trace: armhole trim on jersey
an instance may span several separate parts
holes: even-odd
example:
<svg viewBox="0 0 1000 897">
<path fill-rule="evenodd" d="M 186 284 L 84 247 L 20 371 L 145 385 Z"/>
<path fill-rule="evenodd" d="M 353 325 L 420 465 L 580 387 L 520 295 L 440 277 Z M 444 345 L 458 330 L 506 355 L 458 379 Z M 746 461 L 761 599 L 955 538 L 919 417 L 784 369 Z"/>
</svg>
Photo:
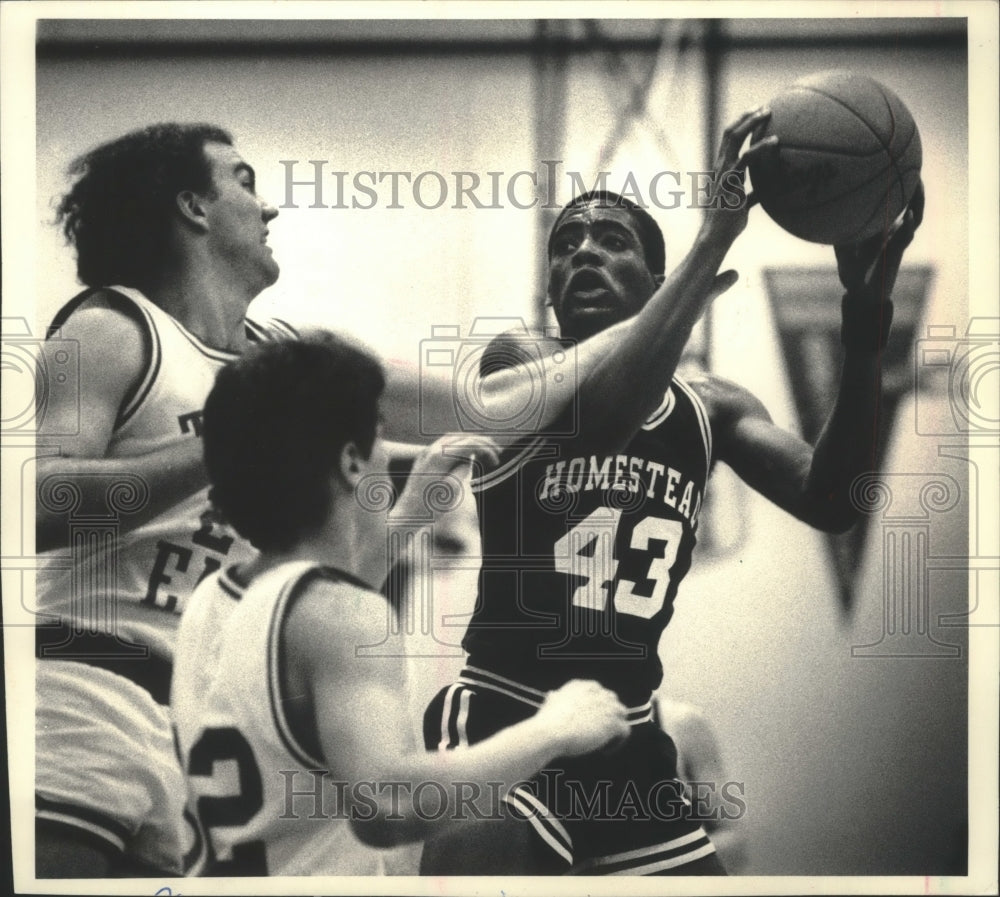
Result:
<svg viewBox="0 0 1000 897">
<path fill-rule="evenodd" d="M 36 818 L 58 823 L 82 830 L 100 838 L 123 853 L 132 835 L 127 826 L 116 820 L 92 809 L 48 799 L 36 793 L 35 798 Z"/>
<path fill-rule="evenodd" d="M 502 800 L 519 813 L 521 818 L 530 823 L 536 833 L 551 849 L 565 860 L 571 867 L 574 863 L 573 842 L 570 834 L 549 807 L 524 786 L 518 786 L 506 794 Z"/>
<path fill-rule="evenodd" d="M 73 313 L 85 302 L 95 294 L 102 291 L 103 288 L 88 288 L 75 296 L 63 305 L 55 315 L 47 328 L 45 338 L 49 339 L 57 333 Z"/>
<path fill-rule="evenodd" d="M 474 477 L 471 482 L 472 493 L 480 493 L 502 482 L 512 476 L 526 463 L 540 451 L 546 441 L 546 436 L 538 435 L 506 461 L 496 468 L 479 477 Z"/>
<path fill-rule="evenodd" d="M 276 318 L 268 318 L 263 324 L 250 318 L 245 318 L 245 329 L 248 337 L 251 341 L 259 343 L 285 339 L 299 339 L 300 335 L 298 331 L 284 320 Z"/>
<path fill-rule="evenodd" d="M 452 750 L 458 747 L 468 747 L 470 743 L 467 728 L 471 696 L 475 694 L 474 690 L 459 682 L 455 682 L 448 689 L 443 700 L 440 727 L 440 739 L 437 746 L 438 751 Z"/>
<path fill-rule="evenodd" d="M 302 595 L 308 586 L 318 578 L 325 578 L 321 568 L 310 568 L 295 576 L 284 585 L 275 604 L 269 626 L 267 670 L 269 701 L 272 720 L 283 746 L 296 761 L 310 769 L 322 769 L 327 767 L 325 762 L 312 756 L 299 742 L 284 712 L 282 697 L 281 678 L 284 656 L 281 640 L 285 622 L 294 600 Z"/>
<path fill-rule="evenodd" d="M 217 583 L 220 589 L 230 597 L 237 601 L 243 597 L 244 587 L 236 577 L 236 575 L 232 568 L 225 568 L 218 573 Z"/>
<path fill-rule="evenodd" d="M 150 312 L 137 303 L 133 306 L 140 311 L 144 325 L 143 329 L 146 340 L 146 362 L 143 376 L 123 401 L 115 422 L 114 429 L 119 430 L 135 415 L 149 394 L 157 378 L 162 362 L 162 349 L 158 331 Z"/>
<path fill-rule="evenodd" d="M 300 338 L 300 333 L 295 327 L 282 319 L 272 317 L 268 319 L 267 325 L 290 338 L 296 339 Z"/>
<path fill-rule="evenodd" d="M 702 435 L 706 456 L 706 478 L 711 468 L 713 447 L 710 420 L 706 406 L 695 390 L 685 381 L 679 377 L 675 377 L 673 382 L 685 393 L 692 402 Z"/>
<path fill-rule="evenodd" d="M 369 585 L 355 575 L 336 567 L 324 565 L 317 571 L 327 580 L 334 583 L 343 582 L 376 594 L 380 594 Z"/>
<path fill-rule="evenodd" d="M 144 361 L 142 374 L 129 388 L 123 398 L 117 413 L 113 429 L 117 431 L 134 415 L 152 388 L 160 369 L 162 354 L 159 336 L 153 317 L 140 301 L 132 294 L 132 288 L 116 286 L 88 288 L 72 299 L 58 311 L 47 329 L 46 339 L 50 337 L 62 327 L 75 311 L 99 292 L 111 308 L 122 313 L 139 326 L 142 332 Z"/>
<path fill-rule="evenodd" d="M 250 318 L 246 318 L 244 322 L 244 328 L 248 339 L 253 342 L 264 342 L 270 340 L 270 335 L 263 326 Z"/>
<path fill-rule="evenodd" d="M 641 429 L 649 431 L 654 429 L 660 425 L 672 412 L 676 404 L 676 398 L 672 388 L 668 386 L 659 405 L 646 420 L 642 425 Z"/>
</svg>

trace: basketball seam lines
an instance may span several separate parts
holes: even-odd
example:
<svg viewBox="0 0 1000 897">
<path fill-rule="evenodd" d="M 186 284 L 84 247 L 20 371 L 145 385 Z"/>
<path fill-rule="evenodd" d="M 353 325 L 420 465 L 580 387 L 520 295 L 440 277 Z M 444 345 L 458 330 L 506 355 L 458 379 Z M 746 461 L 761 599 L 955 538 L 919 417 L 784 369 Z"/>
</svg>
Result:
<svg viewBox="0 0 1000 897">
<path fill-rule="evenodd" d="M 853 114 L 872 134 L 882 147 L 889 159 L 889 166 L 894 172 L 899 185 L 901 196 L 905 195 L 902 176 L 891 148 L 892 141 L 896 134 L 896 118 L 889 100 L 881 86 L 876 85 L 880 94 L 888 109 L 892 125 L 892 132 L 887 145 L 882 139 L 871 123 L 867 120 L 857 111 L 837 97 L 815 87 L 811 86 L 801 86 L 800 89 L 807 90 L 829 99 Z M 911 142 L 917 130 L 915 121 L 914 128 L 905 147 L 900 151 L 900 155 L 905 152 Z M 866 224 L 871 222 L 875 213 L 868 217 Z M 859 186 L 864 186 L 872 182 L 873 178 Z M 880 176 L 886 169 L 879 172 Z"/>
<path fill-rule="evenodd" d="M 854 185 L 843 193 L 825 199 L 821 202 L 817 202 L 811 205 L 808 210 L 799 210 L 812 212 L 817 209 L 821 209 L 825 206 L 843 199 L 860 188 L 867 186 L 880 177 L 892 166 L 888 165 L 885 168 L 881 169 L 867 180 L 859 184 Z M 779 212 L 794 211 L 786 209 L 778 209 Z"/>
<path fill-rule="evenodd" d="M 880 147 L 874 151 L 869 153 L 857 152 L 851 152 L 840 149 L 832 150 L 828 147 L 822 146 L 813 146 L 789 143 L 782 140 L 779 144 L 782 150 L 790 149 L 805 152 L 811 152 L 831 154 L 835 153 L 838 156 L 842 156 L 861 159 L 880 155 L 884 153 L 884 149 Z"/>
<path fill-rule="evenodd" d="M 918 129 L 914 120 L 913 124 L 913 128 L 909 137 L 905 145 L 901 147 L 899 154 L 898 153 L 897 161 L 903 157 L 912 143 L 918 132 Z"/>
<path fill-rule="evenodd" d="M 850 112 L 869 130 L 886 153 L 892 158 L 890 147 L 892 138 L 895 134 L 895 117 L 892 115 L 893 130 L 893 134 L 890 138 L 890 145 L 887 145 L 882 139 L 871 123 L 861 116 L 857 111 L 835 96 L 811 86 L 801 86 L 800 89 L 811 91 L 827 98 L 841 106 L 845 109 Z M 885 94 L 880 91 L 885 101 Z"/>
<path fill-rule="evenodd" d="M 891 183 L 887 189 L 885 206 L 880 210 L 876 209 L 876 212 L 881 211 L 882 217 L 882 232 L 883 236 L 888 233 L 891 221 L 887 222 L 885 219 L 887 215 L 889 205 L 889 190 L 891 190 Z M 891 151 L 887 148 L 891 167 L 895 173 L 896 181 L 898 182 L 901 198 L 905 196 L 902 179 L 895 159 Z M 896 119 L 890 101 L 880 86 L 876 84 L 888 111 L 893 125 L 893 138 L 896 134 Z"/>
<path fill-rule="evenodd" d="M 799 85 L 798 89 L 815 93 L 832 101 L 848 111 L 869 130 L 889 160 L 888 165 L 866 181 L 839 196 L 830 197 L 813 207 L 814 210 L 842 199 L 854 190 L 868 185 L 891 169 L 895 174 L 902 196 L 904 189 L 903 177 L 891 148 L 893 139 L 896 135 L 897 120 L 889 100 L 879 85 L 879 92 L 888 109 L 892 125 L 892 132 L 887 145 L 871 123 L 859 114 L 859 112 L 837 97 L 811 85 Z M 912 131 L 906 143 L 899 151 L 900 158 L 907 151 L 918 130 L 914 121 Z M 787 144 L 783 144 L 783 148 L 809 152 L 813 150 L 821 152 L 821 148 Z M 877 153 L 855 153 L 845 152 L 838 149 L 838 154 L 854 158 L 866 158 Z M 881 210 L 877 206 L 866 220 L 864 230 Z"/>
<path fill-rule="evenodd" d="M 899 158 L 893 156 L 891 152 L 889 154 L 891 165 L 895 172 L 901 196 L 901 199 L 905 199 L 905 187 L 903 179 L 903 175 L 897 163 L 912 143 L 913 139 L 917 132 L 917 128 L 915 120 L 913 122 L 913 129 L 909 138 L 905 145 L 901 149 L 899 153 Z M 877 85 L 893 120 L 893 129 L 894 135 L 896 121 L 892 106 L 881 85 Z M 884 223 L 883 232 L 887 233 L 892 222 Z M 904 202 L 903 211 L 907 208 Z"/>
</svg>

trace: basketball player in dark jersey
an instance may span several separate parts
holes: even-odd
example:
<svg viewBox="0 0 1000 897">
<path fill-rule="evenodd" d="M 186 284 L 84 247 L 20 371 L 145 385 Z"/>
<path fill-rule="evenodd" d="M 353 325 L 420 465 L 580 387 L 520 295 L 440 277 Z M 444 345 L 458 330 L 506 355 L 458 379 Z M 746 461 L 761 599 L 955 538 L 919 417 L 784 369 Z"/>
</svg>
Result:
<svg viewBox="0 0 1000 897">
<path fill-rule="evenodd" d="M 459 840 L 429 842 L 422 867 L 426 874 L 717 874 L 724 871 L 704 830 L 692 817 L 676 774 L 677 749 L 651 719 L 651 696 L 663 677 L 657 646 L 671 615 L 679 583 L 689 569 L 708 474 L 716 460 L 725 461 L 744 481 L 799 519 L 822 530 L 843 531 L 854 523 L 849 484 L 872 465 L 878 358 L 891 318 L 891 290 L 904 252 L 922 218 L 923 188 L 889 233 L 855 246 L 836 247 L 838 268 L 844 287 L 842 339 L 846 352 L 838 400 L 815 448 L 776 427 L 761 402 L 741 386 L 706 373 L 686 381 L 674 375 L 680 347 L 660 358 L 651 353 L 643 379 L 605 383 L 609 402 L 642 409 L 642 415 L 615 428 L 589 428 L 583 404 L 575 436 L 526 439 L 499 468 L 476 482 L 483 557 L 477 604 L 463 643 L 469 657 L 458 681 L 435 697 L 425 716 L 426 746 L 450 749 L 472 744 L 533 714 L 547 691 L 585 672 L 615 692 L 630 711 L 632 734 L 621 748 L 557 764 L 509 795 L 510 816 L 504 822 L 468 827 Z M 614 193 L 594 192 L 578 197 L 563 209 L 548 239 L 549 295 L 562 339 L 584 340 L 634 317 L 631 339 L 644 327 L 648 346 L 662 338 L 650 313 L 658 305 L 688 332 L 704 305 L 687 312 L 683 296 L 666 303 L 663 236 L 649 213 Z M 670 278 L 690 276 L 691 258 L 713 243 L 718 261 L 746 223 L 746 203 L 728 224 L 710 212 L 694 249 Z M 727 128 L 717 172 L 733 171 L 736 151 L 765 113 L 755 113 Z M 484 368 L 518 356 L 517 340 L 499 338 L 484 354 Z M 647 406 L 635 402 L 635 393 L 645 394 Z"/>
</svg>

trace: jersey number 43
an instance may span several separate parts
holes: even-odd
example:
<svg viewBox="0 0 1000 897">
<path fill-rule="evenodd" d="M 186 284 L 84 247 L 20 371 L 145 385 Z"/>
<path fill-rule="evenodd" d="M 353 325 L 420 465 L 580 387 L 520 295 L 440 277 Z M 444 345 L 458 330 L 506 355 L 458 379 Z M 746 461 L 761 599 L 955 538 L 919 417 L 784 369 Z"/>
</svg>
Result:
<svg viewBox="0 0 1000 897">
<path fill-rule="evenodd" d="M 616 612 L 649 619 L 659 612 L 666 598 L 670 583 L 670 572 L 675 562 L 683 531 L 681 521 L 648 516 L 636 523 L 631 534 L 630 549 L 652 555 L 644 578 L 654 582 L 651 596 L 635 594 L 636 583 L 622 578 L 615 583 L 619 561 L 614 555 L 617 536 L 622 514 L 620 509 L 600 507 L 566 533 L 554 544 L 554 564 L 557 571 L 584 580 L 573 592 L 572 605 L 600 612 L 606 611 L 609 596 L 614 585 L 613 605 Z M 655 542 L 663 543 L 662 554 L 653 554 Z"/>
</svg>

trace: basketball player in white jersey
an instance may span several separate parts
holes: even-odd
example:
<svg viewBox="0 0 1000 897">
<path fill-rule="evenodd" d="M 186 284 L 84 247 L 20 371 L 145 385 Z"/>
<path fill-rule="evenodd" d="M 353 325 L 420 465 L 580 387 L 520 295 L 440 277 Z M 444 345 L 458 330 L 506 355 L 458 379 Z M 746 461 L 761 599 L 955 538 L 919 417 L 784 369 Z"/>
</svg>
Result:
<svg viewBox="0 0 1000 897">
<path fill-rule="evenodd" d="M 257 558 L 213 574 L 197 587 L 181 622 L 172 696 L 180 752 L 203 847 L 194 870 L 205 875 L 356 875 L 382 872 L 382 856 L 372 849 L 417 840 L 429 831 L 494 808 L 506 790 L 556 756 L 593 751 L 628 732 L 624 708 L 607 690 L 579 680 L 549 695 L 533 718 L 466 752 L 426 753 L 413 744 L 408 723 L 404 658 L 365 651 L 386 638 L 392 606 L 377 589 L 386 578 L 387 542 L 385 503 L 372 503 L 373 476 L 384 475 L 389 460 L 380 433 L 379 399 L 385 384 L 380 364 L 364 351 L 329 335 L 260 345 L 221 371 L 205 406 L 203 438 L 212 499 L 222 516 L 262 552 Z M 436 442 L 419 460 L 393 513 L 409 520 L 424 512 L 425 490 L 441 484 L 464 461 L 446 454 Z"/>
<path fill-rule="evenodd" d="M 183 836 L 176 796 L 179 791 L 166 705 L 177 620 L 196 581 L 228 560 L 252 556 L 247 544 L 206 517 L 206 479 L 201 453 L 201 409 L 216 370 L 269 330 L 244 320 L 249 302 L 279 276 L 266 235 L 278 211 L 256 194 L 254 172 L 234 148 L 229 134 L 216 126 L 165 124 L 147 127 L 97 147 L 72 164 L 73 185 L 59 205 L 59 220 L 77 255 L 78 276 L 87 289 L 61 309 L 52 324 L 60 339 L 46 342 L 40 363 L 45 371 L 58 370 L 68 345 L 79 352 L 79 391 L 53 390 L 40 417 L 36 549 L 49 553 L 38 583 L 36 766 L 36 873 L 41 877 L 81 877 L 180 869 Z M 415 408 L 416 386 L 397 376 L 389 384 L 394 426 L 398 409 Z M 484 400 L 502 402 L 508 389 L 512 408 L 524 407 L 516 377 L 491 390 Z M 551 382 L 553 399 L 565 400 L 567 386 Z M 277 336 L 295 335 L 278 323 Z M 530 394 L 536 384 L 529 377 L 523 388 Z M 395 438 L 414 436 L 404 428 Z"/>
<path fill-rule="evenodd" d="M 59 219 L 77 254 L 78 277 L 88 288 L 64 307 L 52 322 L 62 340 L 47 341 L 42 361 L 50 367 L 70 339 L 79 351 L 79 396 L 55 392 L 39 423 L 37 549 L 55 549 L 39 578 L 36 749 L 36 870 L 39 877 L 74 877 L 180 871 L 185 834 L 177 797 L 180 785 L 166 705 L 177 620 L 194 583 L 229 557 L 251 557 L 250 546 L 209 522 L 200 439 L 201 409 L 217 370 L 249 345 L 245 316 L 250 301 L 278 278 L 278 266 L 267 243 L 268 227 L 278 211 L 256 195 L 253 169 L 239 156 L 228 133 L 214 126 L 163 124 L 134 132 L 93 150 L 73 164 L 74 183 L 59 205 Z M 120 517 L 114 530 L 99 524 Z"/>
<path fill-rule="evenodd" d="M 64 233 L 76 251 L 78 277 L 87 288 L 57 312 L 41 354 L 42 371 L 58 371 L 68 346 L 79 351 L 79 390 L 52 390 L 40 416 L 36 545 L 46 564 L 38 579 L 36 766 L 36 871 L 39 877 L 77 877 L 181 871 L 184 828 L 177 796 L 181 790 L 166 706 L 177 621 L 196 582 L 227 560 L 252 557 L 250 545 L 210 521 L 200 435 L 202 406 L 218 369 L 256 340 L 297 336 L 292 328 L 276 320 L 264 326 L 244 318 L 251 300 L 277 279 L 279 270 L 266 239 L 277 210 L 256 194 L 254 170 L 235 149 L 230 134 L 214 125 L 165 123 L 135 131 L 93 149 L 71 165 L 72 185 L 57 209 Z M 394 382 L 412 406 L 417 387 L 398 378 Z"/>
</svg>

